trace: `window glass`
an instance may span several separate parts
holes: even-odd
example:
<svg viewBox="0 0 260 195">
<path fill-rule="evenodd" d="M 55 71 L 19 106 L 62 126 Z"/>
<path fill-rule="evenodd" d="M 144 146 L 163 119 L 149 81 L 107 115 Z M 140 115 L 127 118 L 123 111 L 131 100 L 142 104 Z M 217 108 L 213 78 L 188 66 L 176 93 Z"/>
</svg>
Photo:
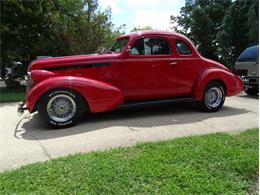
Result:
<svg viewBox="0 0 260 195">
<path fill-rule="evenodd" d="M 136 41 L 131 49 L 131 54 L 136 55 L 156 55 L 171 54 L 172 52 L 170 47 L 167 41 L 163 38 L 155 37 L 157 38 L 141 38 Z"/>
<path fill-rule="evenodd" d="M 121 38 L 123 39 L 119 39 L 115 41 L 111 49 L 109 50 L 112 52 L 119 53 L 123 51 L 126 46 L 128 42 L 129 38 Z"/>
<path fill-rule="evenodd" d="M 177 49 L 180 54 L 186 54 L 187 55 L 192 53 L 190 48 L 189 47 L 185 42 L 178 40 L 176 40 L 176 45 Z"/>
<path fill-rule="evenodd" d="M 136 55 L 143 55 L 145 54 L 144 49 L 144 39 L 142 38 L 140 39 L 139 39 L 136 41 L 131 49 L 131 54 Z"/>
</svg>

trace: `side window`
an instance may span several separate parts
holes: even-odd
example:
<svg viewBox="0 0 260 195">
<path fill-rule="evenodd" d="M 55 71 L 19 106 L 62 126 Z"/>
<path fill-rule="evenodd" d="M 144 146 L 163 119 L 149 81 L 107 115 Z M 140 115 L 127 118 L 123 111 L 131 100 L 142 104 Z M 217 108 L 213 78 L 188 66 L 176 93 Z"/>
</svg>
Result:
<svg viewBox="0 0 260 195">
<path fill-rule="evenodd" d="M 176 40 L 176 44 L 177 50 L 179 54 L 183 54 L 188 55 L 192 53 L 190 48 L 189 47 L 185 42 L 178 40 Z"/>
<path fill-rule="evenodd" d="M 145 39 L 141 38 L 136 41 L 131 49 L 131 54 L 136 55 L 144 55 L 144 40 Z"/>
<path fill-rule="evenodd" d="M 131 49 L 131 54 L 134 55 L 156 55 L 171 54 L 172 52 L 171 48 L 166 39 L 158 37 L 153 37 L 155 38 L 141 38 L 136 41 Z"/>
</svg>

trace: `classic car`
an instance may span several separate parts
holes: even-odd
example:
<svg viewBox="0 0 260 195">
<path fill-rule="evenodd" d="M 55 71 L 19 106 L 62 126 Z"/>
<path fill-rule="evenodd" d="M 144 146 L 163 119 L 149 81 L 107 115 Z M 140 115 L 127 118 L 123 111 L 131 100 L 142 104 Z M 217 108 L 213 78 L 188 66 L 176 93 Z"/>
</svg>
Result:
<svg viewBox="0 0 260 195">
<path fill-rule="evenodd" d="M 232 96 L 240 93 L 243 89 L 243 84 L 240 78 L 232 73 L 228 68 L 221 64 L 201 56 L 191 41 L 186 37 L 178 33 L 157 31 L 148 31 L 144 32 L 136 32 L 124 35 L 118 37 L 110 50 L 106 54 L 98 55 L 83 55 L 60 57 L 49 57 L 36 60 L 29 65 L 28 72 L 28 80 L 26 102 L 20 104 L 18 110 L 23 110 L 28 109 L 30 113 L 37 111 L 42 119 L 54 127 L 63 127 L 75 124 L 86 112 L 95 113 L 118 109 L 158 104 L 164 104 L 176 102 L 197 102 L 202 110 L 210 112 L 215 112 L 222 108 L 226 96 Z"/>
</svg>

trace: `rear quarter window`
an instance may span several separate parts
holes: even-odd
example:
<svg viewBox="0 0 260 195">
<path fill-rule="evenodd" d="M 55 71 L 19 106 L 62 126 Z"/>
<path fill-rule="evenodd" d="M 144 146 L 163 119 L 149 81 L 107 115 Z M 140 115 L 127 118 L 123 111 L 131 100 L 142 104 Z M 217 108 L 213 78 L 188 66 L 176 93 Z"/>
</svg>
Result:
<svg viewBox="0 0 260 195">
<path fill-rule="evenodd" d="M 185 55 L 189 55 L 193 52 L 192 51 L 188 45 L 183 41 L 179 40 L 176 40 L 176 48 L 179 54 Z"/>
</svg>

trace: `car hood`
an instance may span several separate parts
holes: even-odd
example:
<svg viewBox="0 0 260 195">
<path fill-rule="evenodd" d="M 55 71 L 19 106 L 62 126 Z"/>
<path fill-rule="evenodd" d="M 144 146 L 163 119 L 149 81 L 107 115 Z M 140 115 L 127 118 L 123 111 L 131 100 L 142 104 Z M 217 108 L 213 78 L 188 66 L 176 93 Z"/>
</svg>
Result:
<svg viewBox="0 0 260 195">
<path fill-rule="evenodd" d="M 103 63 L 111 63 L 115 58 L 119 57 L 120 54 L 100 54 L 102 55 L 94 54 L 91 54 L 87 55 L 79 55 L 71 56 L 55 57 L 51 57 L 43 58 L 32 61 L 28 69 L 28 71 L 36 70 L 41 69 L 52 69 L 57 68 L 57 69 L 76 66 L 92 64 Z"/>
</svg>

